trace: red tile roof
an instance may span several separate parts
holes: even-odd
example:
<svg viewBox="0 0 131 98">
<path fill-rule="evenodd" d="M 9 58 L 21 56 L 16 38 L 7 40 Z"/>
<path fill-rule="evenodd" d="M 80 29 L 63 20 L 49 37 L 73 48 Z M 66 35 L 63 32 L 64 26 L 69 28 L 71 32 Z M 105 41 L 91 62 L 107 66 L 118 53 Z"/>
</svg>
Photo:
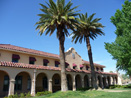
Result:
<svg viewBox="0 0 131 98">
<path fill-rule="evenodd" d="M 59 71 L 62 69 L 59 67 L 45 66 L 39 65 L 35 65 L 20 63 L 16 63 L 4 61 L 0 61 L 0 66 L 9 67 L 22 68 L 35 69 L 48 70 L 55 70 Z M 66 68 L 66 71 L 71 72 L 79 72 L 86 73 L 90 73 L 90 71 L 86 70 L 84 70 L 72 69 Z M 105 74 L 118 75 L 114 73 L 101 72 L 96 72 L 99 74 Z"/>
<path fill-rule="evenodd" d="M 45 52 L 31 49 L 20 47 L 8 44 L 0 44 L 0 48 L 5 49 L 12 50 L 20 52 L 24 52 L 34 54 L 45 56 L 52 57 L 58 59 L 59 59 L 59 55 Z"/>
<path fill-rule="evenodd" d="M 95 66 L 99 66 L 100 67 L 105 68 L 105 66 L 98 64 L 94 63 Z M 83 64 L 90 64 L 89 61 L 87 61 L 83 60 Z"/>
</svg>

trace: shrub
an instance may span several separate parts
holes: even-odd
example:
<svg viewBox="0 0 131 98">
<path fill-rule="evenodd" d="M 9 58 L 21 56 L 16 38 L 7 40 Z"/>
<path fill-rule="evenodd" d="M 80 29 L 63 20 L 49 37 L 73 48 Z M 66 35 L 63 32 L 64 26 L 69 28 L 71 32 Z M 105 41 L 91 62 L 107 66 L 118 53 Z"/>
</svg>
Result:
<svg viewBox="0 0 131 98">
<path fill-rule="evenodd" d="M 87 87 L 89 88 L 78 88 L 77 91 L 85 91 L 90 89 L 94 89 L 91 87 Z"/>
<path fill-rule="evenodd" d="M 30 92 L 29 92 L 25 94 L 26 98 L 31 97 L 31 96 Z"/>
<path fill-rule="evenodd" d="M 20 95 L 20 98 L 24 98 L 25 96 L 24 92 L 23 94 L 22 92 Z"/>
<path fill-rule="evenodd" d="M 49 91 L 44 91 L 42 92 L 38 92 L 37 91 L 36 96 L 40 96 L 45 95 L 53 93 Z"/>
<path fill-rule="evenodd" d="M 6 95 L 4 98 L 8 98 Z"/>
</svg>

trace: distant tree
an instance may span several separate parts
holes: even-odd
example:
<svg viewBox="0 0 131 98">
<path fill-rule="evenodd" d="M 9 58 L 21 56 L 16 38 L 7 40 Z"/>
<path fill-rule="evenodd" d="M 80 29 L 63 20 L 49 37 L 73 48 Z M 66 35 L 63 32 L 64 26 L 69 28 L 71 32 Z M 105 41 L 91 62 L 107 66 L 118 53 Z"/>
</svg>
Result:
<svg viewBox="0 0 131 98">
<path fill-rule="evenodd" d="M 113 73 L 113 71 L 110 71 L 110 73 Z"/>
<path fill-rule="evenodd" d="M 93 41 L 98 35 L 104 35 L 104 34 L 101 29 L 101 28 L 105 27 L 100 23 L 97 21 L 101 20 L 101 18 L 97 18 L 93 19 L 93 18 L 95 14 L 93 14 L 88 17 L 87 14 L 87 12 L 84 16 L 84 14 L 79 15 L 79 18 L 77 18 L 78 24 L 76 28 L 77 30 L 72 33 L 73 37 L 72 36 L 72 41 L 74 41 L 76 43 L 79 41 L 81 44 L 83 39 L 86 43 L 88 52 L 88 55 L 91 68 L 91 72 L 92 80 L 93 88 L 97 89 L 97 84 L 96 75 L 94 67 L 92 53 L 90 41 L 90 37 Z"/>
<path fill-rule="evenodd" d="M 123 74 L 121 75 L 124 80 L 129 79 L 129 76 L 127 74 Z"/>
<path fill-rule="evenodd" d="M 131 2 L 127 0 L 126 0 L 124 4 L 123 6 L 122 4 L 122 10 L 120 10 L 118 9 L 115 14 L 115 15 L 111 17 L 111 22 L 116 26 L 116 30 L 115 32 L 116 36 L 116 40 L 114 42 L 110 43 L 105 43 L 105 47 L 109 53 L 113 56 L 113 60 L 114 58 L 117 62 L 116 67 L 118 70 L 122 70 L 126 71 L 126 72 L 130 77 L 131 79 Z"/>
<path fill-rule="evenodd" d="M 79 15 L 74 11 L 78 6 L 71 8 L 73 4 L 73 3 L 70 2 L 72 1 L 67 2 L 67 4 L 65 4 L 65 0 L 57 0 L 57 1 L 55 4 L 53 0 L 49 0 L 49 3 L 46 2 L 47 6 L 42 4 L 40 4 L 42 7 L 42 9 L 39 9 L 43 12 L 42 14 L 38 14 L 39 17 L 40 15 L 40 18 L 38 22 L 35 24 L 37 25 L 36 29 L 39 30 L 40 30 L 39 33 L 41 36 L 45 31 L 45 35 L 49 34 L 51 36 L 55 31 L 56 29 L 56 34 L 59 41 L 59 47 L 60 57 L 61 73 L 61 90 L 63 91 L 67 91 L 67 80 L 66 75 L 65 62 L 65 58 L 64 47 L 65 35 L 67 38 L 69 34 L 68 29 L 74 30 L 73 26 L 75 25 L 75 16 Z"/>
</svg>

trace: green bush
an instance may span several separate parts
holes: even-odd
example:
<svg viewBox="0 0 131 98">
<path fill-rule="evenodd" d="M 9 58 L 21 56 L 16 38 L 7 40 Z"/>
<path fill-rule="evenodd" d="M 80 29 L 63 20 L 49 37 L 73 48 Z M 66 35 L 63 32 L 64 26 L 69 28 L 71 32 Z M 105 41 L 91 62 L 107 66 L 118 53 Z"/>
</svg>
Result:
<svg viewBox="0 0 131 98">
<path fill-rule="evenodd" d="M 20 98 L 24 98 L 25 96 L 24 92 L 23 94 L 22 92 L 20 95 Z"/>
<path fill-rule="evenodd" d="M 110 85 L 109 89 L 120 88 L 131 88 L 131 85 Z"/>
<path fill-rule="evenodd" d="M 37 91 L 36 96 L 40 96 L 45 95 L 53 93 L 49 91 L 44 91 L 42 92 L 38 92 Z"/>
<path fill-rule="evenodd" d="M 4 98 L 8 98 L 6 95 Z"/>
<path fill-rule="evenodd" d="M 26 98 L 31 97 L 31 93 L 29 92 L 25 94 L 25 96 Z"/>
<path fill-rule="evenodd" d="M 90 89 L 94 89 L 91 87 L 87 87 L 89 88 L 78 88 L 77 91 L 85 91 Z"/>
</svg>

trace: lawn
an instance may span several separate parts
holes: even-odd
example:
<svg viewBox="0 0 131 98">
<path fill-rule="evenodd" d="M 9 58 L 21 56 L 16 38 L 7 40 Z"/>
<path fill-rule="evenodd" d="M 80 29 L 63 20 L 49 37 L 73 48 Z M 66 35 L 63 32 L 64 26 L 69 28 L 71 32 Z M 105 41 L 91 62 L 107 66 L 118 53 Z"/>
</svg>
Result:
<svg viewBox="0 0 131 98">
<path fill-rule="evenodd" d="M 51 94 L 43 96 L 37 97 L 33 97 L 36 98 L 131 98 L 131 89 L 128 89 L 128 91 L 120 92 L 119 91 L 122 89 L 118 89 L 118 92 L 115 92 L 116 90 L 116 88 L 114 92 L 114 90 L 113 88 L 112 92 L 107 92 L 107 90 L 97 91 L 99 90 L 95 91 L 75 91 L 61 92 L 61 91 Z M 127 90 L 126 88 L 125 90 Z"/>
</svg>

